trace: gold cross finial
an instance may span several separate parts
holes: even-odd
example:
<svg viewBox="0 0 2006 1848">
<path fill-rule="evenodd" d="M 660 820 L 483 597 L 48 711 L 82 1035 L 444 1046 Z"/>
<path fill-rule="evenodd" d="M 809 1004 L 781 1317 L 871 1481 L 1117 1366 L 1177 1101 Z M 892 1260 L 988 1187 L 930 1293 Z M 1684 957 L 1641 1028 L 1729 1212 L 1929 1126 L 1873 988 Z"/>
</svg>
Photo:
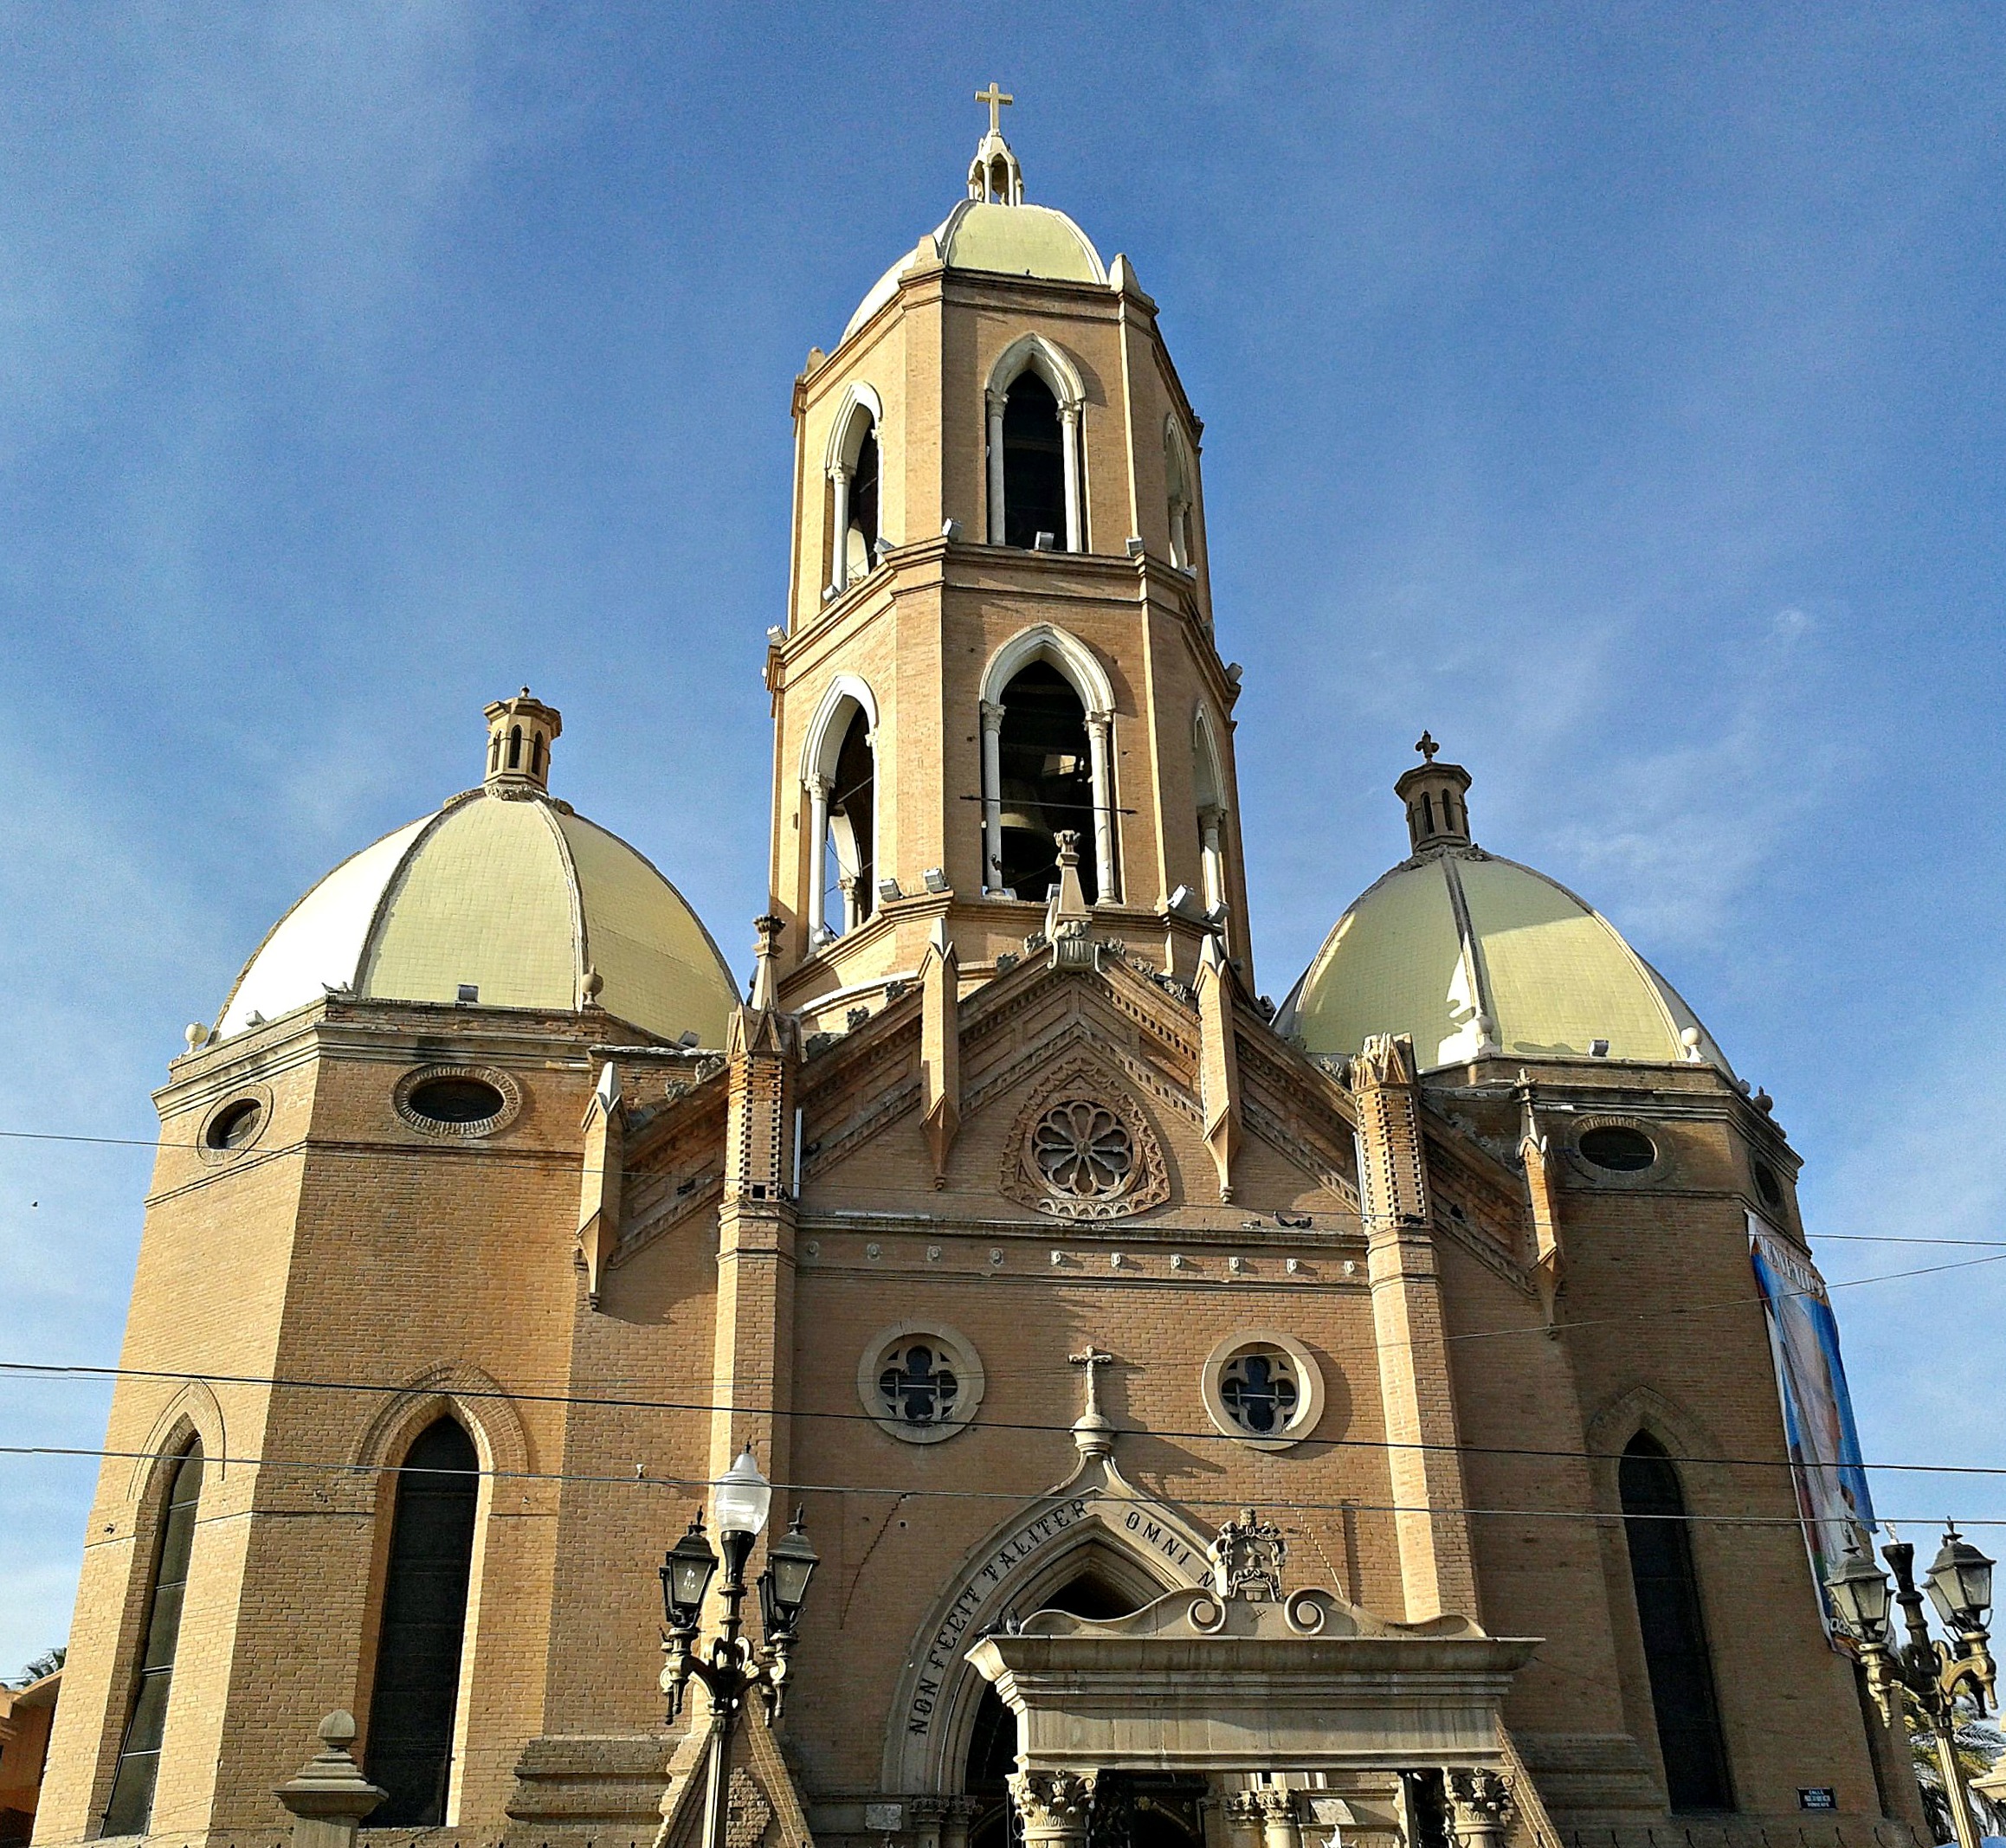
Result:
<svg viewBox="0 0 2006 1848">
<path fill-rule="evenodd" d="M 986 89 L 975 92 L 975 100 L 987 103 L 990 110 L 990 132 L 993 135 L 1000 135 L 1000 106 L 1014 104 L 1014 96 L 1002 92 L 993 78 Z"/>
</svg>

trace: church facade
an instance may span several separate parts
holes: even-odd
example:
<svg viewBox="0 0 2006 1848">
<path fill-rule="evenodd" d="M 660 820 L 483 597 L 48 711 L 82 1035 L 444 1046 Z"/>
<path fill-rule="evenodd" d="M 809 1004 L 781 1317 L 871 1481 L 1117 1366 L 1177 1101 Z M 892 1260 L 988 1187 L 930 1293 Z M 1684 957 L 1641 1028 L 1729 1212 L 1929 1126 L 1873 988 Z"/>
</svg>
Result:
<svg viewBox="0 0 2006 1848">
<path fill-rule="evenodd" d="M 1467 772 L 1424 747 L 1386 812 L 1405 857 L 1351 909 L 1280 1009 L 1255 988 L 1233 745 L 1240 677 L 1216 645 L 1197 419 L 1133 268 L 1025 192 L 993 107 L 963 202 L 886 274 L 797 380 L 791 602 L 765 657 L 775 732 L 771 892 L 748 992 L 663 874 L 554 795 L 561 716 L 527 692 L 489 707 L 480 784 L 343 863 L 276 925 L 158 1092 L 161 1141 L 35 1840 L 268 1841 L 323 1715 L 352 1712 L 361 1768 L 386 1794 L 364 1828 L 447 1840 L 1001 1848 L 1017 1839 L 1200 1847 L 1661 1841 L 1906 1843 L 1921 1813 L 1904 1756 L 1827 1634 L 1807 1556 L 1749 1227 L 1809 1263 L 1785 1136 L 1674 991 L 1572 893 L 1474 845 Z M 713 1481 L 748 1446 L 818 1553 L 779 1720 L 751 1710 L 721 1748 L 700 1692 L 664 1719 L 659 1565 Z M 710 1752 L 731 1813 L 702 1835 Z"/>
</svg>

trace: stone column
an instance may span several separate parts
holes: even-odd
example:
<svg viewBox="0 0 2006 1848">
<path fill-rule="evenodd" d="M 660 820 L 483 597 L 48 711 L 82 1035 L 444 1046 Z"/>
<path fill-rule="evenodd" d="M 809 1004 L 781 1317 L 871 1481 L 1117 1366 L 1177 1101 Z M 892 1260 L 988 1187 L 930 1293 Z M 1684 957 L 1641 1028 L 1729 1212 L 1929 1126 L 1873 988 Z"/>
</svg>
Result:
<svg viewBox="0 0 2006 1848">
<path fill-rule="evenodd" d="M 913 1848 L 942 1848 L 943 1828 L 949 1800 L 938 1796 L 924 1795 L 912 1798 L 906 1806 Z"/>
<path fill-rule="evenodd" d="M 352 1714 L 339 1710 L 325 1717 L 318 1731 L 325 1749 L 307 1762 L 293 1780 L 274 1793 L 293 1817 L 293 1848 L 353 1848 L 360 1822 L 383 1801 L 388 1793 L 367 1781 L 349 1750 L 358 1729 Z"/>
<path fill-rule="evenodd" d="M 988 505 L 987 544 L 1000 546 L 1005 543 L 1005 507 L 1003 422 L 1006 395 L 992 390 L 986 394 L 988 420 Z"/>
<path fill-rule="evenodd" d="M 1225 892 L 1222 843 L 1224 808 L 1209 803 L 1198 810 L 1202 845 L 1203 885 L 1208 911 L 1216 911 L 1224 901 Z"/>
<path fill-rule="evenodd" d="M 1284 1787 L 1265 1786 L 1248 1793 L 1259 1817 L 1263 1848 L 1300 1848 L 1300 1809 L 1296 1791 Z"/>
<path fill-rule="evenodd" d="M 848 470 L 838 465 L 829 471 L 833 490 L 833 529 L 830 549 L 830 575 L 827 593 L 832 597 L 841 594 L 847 586 L 848 533 Z"/>
<path fill-rule="evenodd" d="M 1077 404 L 1061 406 L 1065 503 L 1065 549 L 1071 553 L 1083 551 L 1080 498 L 1080 449 L 1081 409 Z"/>
<path fill-rule="evenodd" d="M 861 920 L 862 914 L 859 878 L 852 873 L 841 876 L 838 882 L 842 899 L 845 931 L 855 930 Z"/>
<path fill-rule="evenodd" d="M 1008 1780 L 1010 1794 L 1023 1825 L 1026 1848 L 1084 1848 L 1097 1773 L 1029 1769 L 1012 1773 Z"/>
<path fill-rule="evenodd" d="M 985 700 L 981 703 L 984 863 L 982 884 L 984 892 L 997 892 L 1002 887 L 1000 729 L 1005 714 L 1003 705 Z"/>
<path fill-rule="evenodd" d="M 1228 1794 L 1221 1802 L 1221 1813 L 1229 1848 L 1261 1848 L 1263 1821 L 1257 1790 L 1242 1790 Z"/>
<path fill-rule="evenodd" d="M 1087 725 L 1094 809 L 1093 821 L 1097 888 L 1096 903 L 1110 904 L 1115 902 L 1113 809 L 1110 748 L 1113 713 L 1104 712 L 1087 714 Z"/>
<path fill-rule="evenodd" d="M 1502 1778 L 1492 1770 L 1451 1771 L 1448 1779 L 1453 1835 L 1459 1848 L 1500 1848 L 1504 1837 L 1507 1789 Z"/>
<path fill-rule="evenodd" d="M 976 1799 L 966 1796 L 956 1796 L 943 1800 L 943 1814 L 940 1825 L 940 1848 L 968 1848 L 970 1829 L 980 1806 Z"/>
<path fill-rule="evenodd" d="M 809 801 L 809 856 L 806 896 L 806 924 L 807 950 L 811 953 L 821 945 L 826 932 L 825 903 L 823 873 L 827 847 L 829 804 L 832 787 L 829 779 L 818 775 L 803 780 Z"/>
</svg>

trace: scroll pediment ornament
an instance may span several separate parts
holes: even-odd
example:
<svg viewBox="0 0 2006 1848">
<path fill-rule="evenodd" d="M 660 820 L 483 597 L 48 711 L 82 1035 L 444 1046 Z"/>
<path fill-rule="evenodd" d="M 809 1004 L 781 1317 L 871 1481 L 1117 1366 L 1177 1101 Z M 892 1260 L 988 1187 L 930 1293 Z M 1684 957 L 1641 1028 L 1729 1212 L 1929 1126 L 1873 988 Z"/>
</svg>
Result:
<svg viewBox="0 0 2006 1848">
<path fill-rule="evenodd" d="M 1215 1590 L 1222 1599 L 1235 1598 L 1280 1601 L 1282 1596 L 1282 1568 L 1286 1555 L 1286 1542 L 1278 1524 L 1261 1520 L 1254 1508 L 1247 1507 L 1221 1528 L 1210 1548 Z"/>
<path fill-rule="evenodd" d="M 1004 1148 L 999 1188 L 1008 1198 L 1056 1218 L 1099 1220 L 1126 1217 L 1163 1204 L 1171 1198 L 1168 1169 L 1159 1139 L 1136 1099 L 1098 1063 L 1083 1056 L 1063 1061 L 1038 1083 L 1021 1111 Z"/>
</svg>

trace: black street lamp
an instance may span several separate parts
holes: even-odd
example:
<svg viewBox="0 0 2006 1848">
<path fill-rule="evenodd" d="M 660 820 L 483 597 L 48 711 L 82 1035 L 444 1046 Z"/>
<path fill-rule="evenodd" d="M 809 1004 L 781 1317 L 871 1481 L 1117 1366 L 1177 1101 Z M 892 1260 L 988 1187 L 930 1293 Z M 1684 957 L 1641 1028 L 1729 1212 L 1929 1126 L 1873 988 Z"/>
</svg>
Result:
<svg viewBox="0 0 2006 1848">
<path fill-rule="evenodd" d="M 1956 1746 L 1956 1701 L 1967 1695 L 1983 1716 L 1995 1691 L 1995 1664 L 1989 1649 L 1986 1623 L 1991 1599 L 1992 1561 L 1949 1527 L 1925 1581 L 1930 1600 L 1955 1640 L 1954 1649 L 1932 1639 L 1913 1577 L 1913 1546 L 1893 1542 L 1881 1550 L 1896 1576 L 1893 1600 L 1900 1605 L 1907 1642 L 1897 1648 L 1889 1642 L 1889 1583 L 1854 1537 L 1844 1560 L 1826 1582 L 1840 1624 L 1857 1644 L 1877 1707 L 1891 1725 L 1902 1722 L 1905 1700 L 1929 1722 L 1960 1848 L 1980 1848 Z"/>
<path fill-rule="evenodd" d="M 711 1848 L 723 1848 L 730 1736 L 747 1694 L 758 1691 L 771 1721 L 780 1718 L 802 1605 L 819 1559 L 806 1539 L 798 1510 L 788 1533 L 769 1548 L 768 1566 L 757 1581 L 765 1643 L 762 1652 L 740 1634 L 745 1562 L 769 1516 L 772 1491 L 748 1446 L 731 1469 L 713 1484 L 713 1515 L 723 1557 L 723 1621 L 706 1650 L 697 1641 L 706 1594 L 719 1561 L 705 1538 L 700 1509 L 660 1568 L 665 1618 L 663 1648 L 668 1659 L 660 1678 L 672 1723 L 679 1714 L 684 1691 L 692 1680 L 701 1681 L 710 1698 L 713 1729 L 709 1768 L 706 1840 Z"/>
</svg>

